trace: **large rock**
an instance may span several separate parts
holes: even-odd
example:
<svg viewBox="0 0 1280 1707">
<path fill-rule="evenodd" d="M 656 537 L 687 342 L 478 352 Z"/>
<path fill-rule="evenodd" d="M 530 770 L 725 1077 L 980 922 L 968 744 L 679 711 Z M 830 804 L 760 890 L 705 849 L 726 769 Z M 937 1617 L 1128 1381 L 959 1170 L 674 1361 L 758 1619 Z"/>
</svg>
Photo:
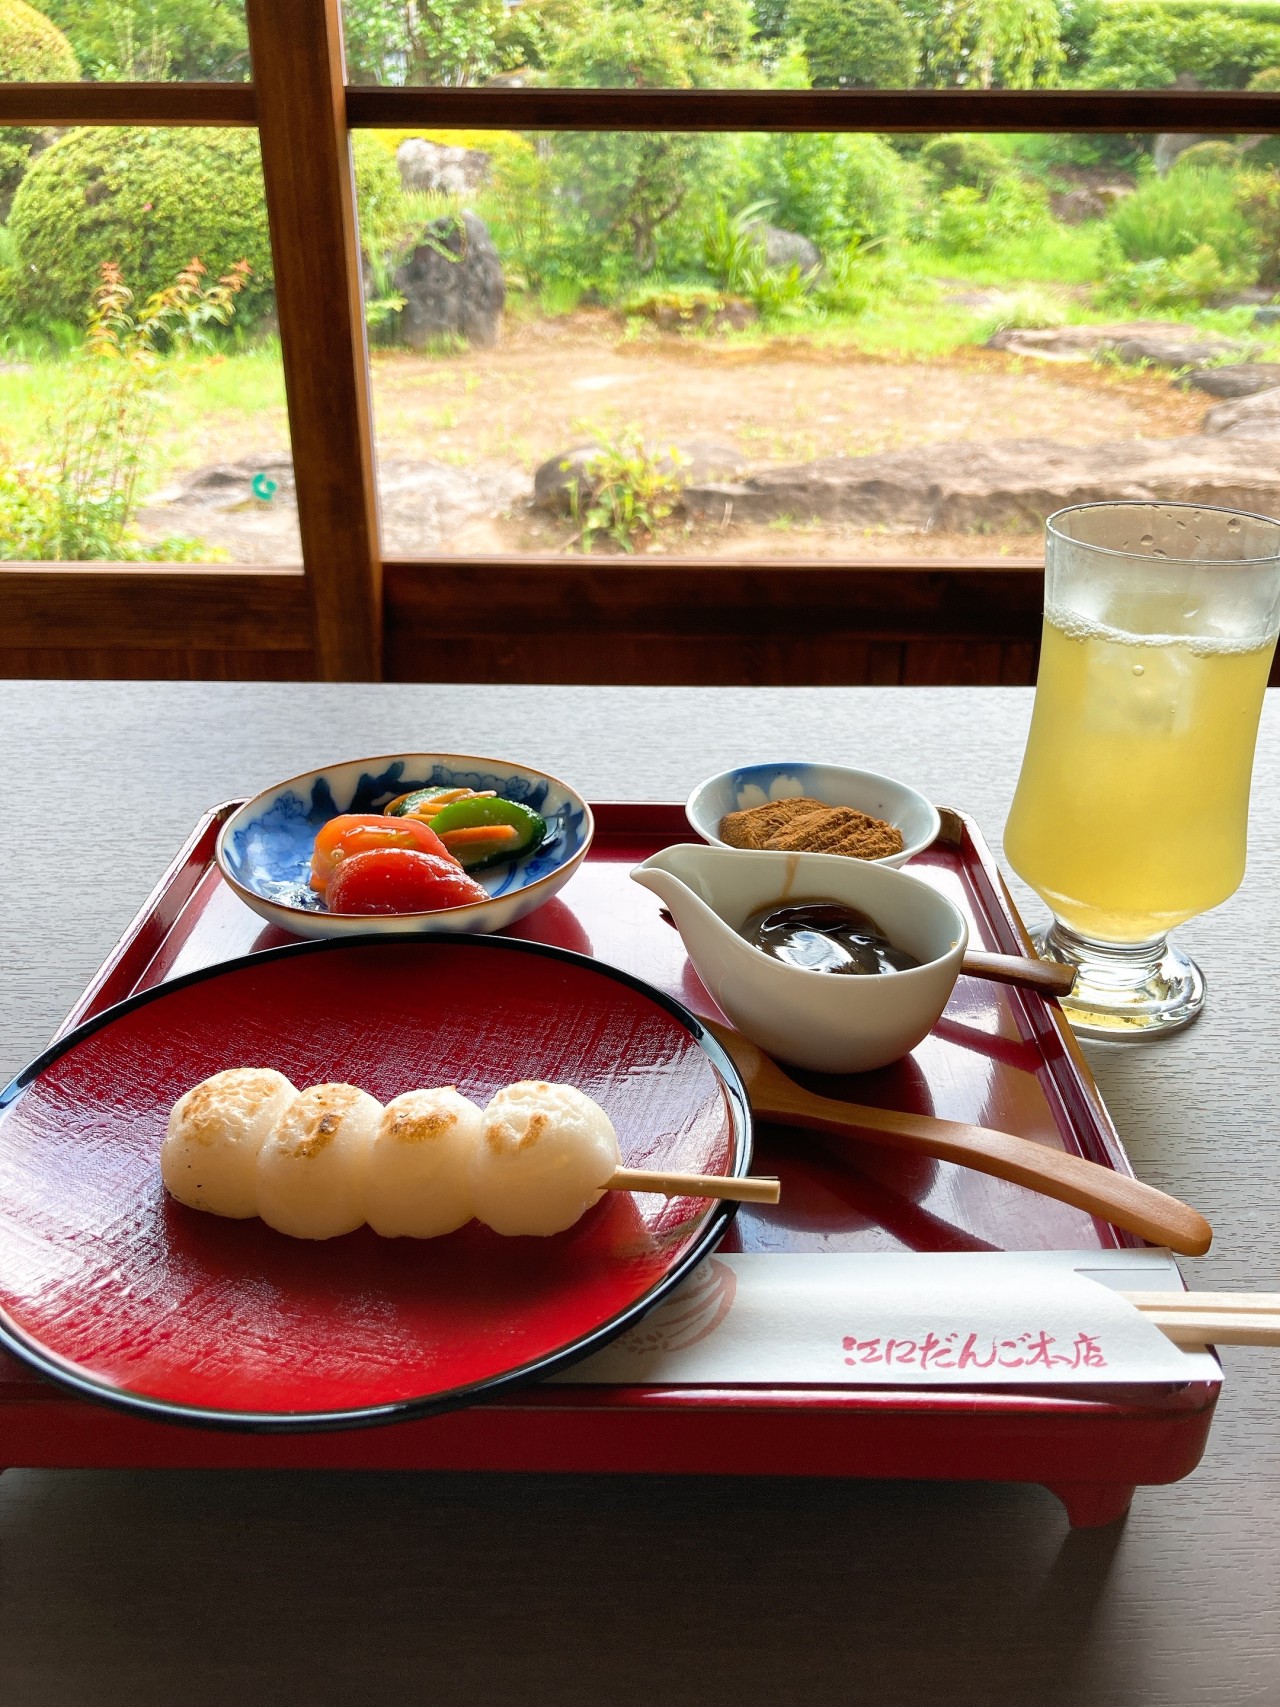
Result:
<svg viewBox="0 0 1280 1707">
<path fill-rule="evenodd" d="M 747 460 L 733 447 L 700 439 L 665 446 L 655 459 L 660 468 L 675 475 L 681 484 L 702 486 L 712 482 L 733 479 Z M 534 503 L 537 507 L 568 514 L 572 507 L 572 494 L 581 488 L 584 468 L 590 460 L 601 453 L 599 444 L 574 447 L 548 459 L 539 466 L 534 476 Z"/>
<path fill-rule="evenodd" d="M 411 138 L 401 143 L 396 153 L 396 161 L 404 190 L 446 194 L 463 199 L 472 198 L 488 185 L 491 175 L 491 155 L 478 150 L 443 145 L 418 138 Z"/>
<path fill-rule="evenodd" d="M 1181 500 L 1275 513 L 1280 509 L 1280 456 L 1261 452 L 1258 446 L 1215 435 L 1171 440 L 1138 440 L 1079 447 L 1041 439 L 995 441 L 986 443 L 944 442 L 859 458 L 827 458 L 807 464 L 760 469 L 735 482 L 692 483 L 685 493 L 686 508 L 718 522 L 729 512 L 735 522 L 768 522 L 782 517 L 935 532 L 1038 531 L 1050 513 L 1067 505 L 1112 499 Z"/>
<path fill-rule="evenodd" d="M 413 348 L 422 348 L 436 338 L 459 336 L 476 345 L 490 347 L 498 341 L 506 289 L 500 259 L 484 222 L 468 209 L 458 219 L 450 216 L 432 222 L 420 244 L 394 273 L 394 288 L 406 301 L 398 322 L 401 339 Z"/>
<path fill-rule="evenodd" d="M 1272 439 L 1280 437 L 1280 385 L 1271 389 L 1212 408 L 1204 416 L 1203 429 L 1206 434 L 1252 439 Z"/>
<path fill-rule="evenodd" d="M 987 342 L 987 347 L 1047 360 L 1080 361 L 1111 355 L 1125 362 L 1143 363 L 1174 369 L 1234 358 L 1241 359 L 1255 351 L 1257 347 L 1213 332 L 1192 332 L 1183 323 L 1137 321 L 1089 326 L 1065 326 L 1045 329 L 1001 328 Z"/>
<path fill-rule="evenodd" d="M 817 245 L 804 235 L 766 224 L 759 224 L 751 227 L 751 243 L 761 254 L 767 269 L 787 272 L 795 265 L 803 276 L 819 270 L 823 267 L 823 256 Z"/>
<path fill-rule="evenodd" d="M 1222 399 L 1235 399 L 1247 397 L 1280 386 L 1280 363 L 1247 363 L 1242 362 L 1224 366 L 1195 369 L 1184 376 L 1178 383 Z"/>
</svg>

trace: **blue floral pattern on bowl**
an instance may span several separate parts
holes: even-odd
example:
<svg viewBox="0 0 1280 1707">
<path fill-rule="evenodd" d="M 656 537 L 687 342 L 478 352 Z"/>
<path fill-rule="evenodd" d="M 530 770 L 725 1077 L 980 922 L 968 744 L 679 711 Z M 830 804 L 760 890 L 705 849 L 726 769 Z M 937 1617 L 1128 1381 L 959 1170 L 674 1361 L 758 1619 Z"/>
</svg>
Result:
<svg viewBox="0 0 1280 1707">
<path fill-rule="evenodd" d="M 244 900 L 260 914 L 298 935 L 332 935 L 355 930 L 415 928 L 497 930 L 534 909 L 560 888 L 586 853 L 593 829 L 590 811 L 581 796 L 546 774 L 501 762 L 460 755 L 402 755 L 391 758 L 329 766 L 262 793 L 231 816 L 217 846 L 220 869 Z M 478 791 L 491 790 L 540 814 L 548 824 L 547 838 L 533 854 L 474 874 L 494 903 L 405 916 L 330 915 L 308 881 L 313 844 L 320 828 L 339 813 L 377 813 L 398 795 L 423 787 L 466 787 Z"/>
</svg>

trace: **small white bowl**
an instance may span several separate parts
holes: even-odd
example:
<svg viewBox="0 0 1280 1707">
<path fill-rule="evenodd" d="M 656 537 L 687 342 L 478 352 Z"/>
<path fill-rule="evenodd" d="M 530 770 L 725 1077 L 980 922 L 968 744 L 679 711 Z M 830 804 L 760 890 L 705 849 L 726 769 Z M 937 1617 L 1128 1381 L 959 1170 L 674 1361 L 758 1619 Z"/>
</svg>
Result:
<svg viewBox="0 0 1280 1707">
<path fill-rule="evenodd" d="M 688 822 L 695 833 L 712 846 L 726 846 L 719 834 L 719 826 L 725 814 L 789 798 L 807 796 L 831 806 L 849 806 L 893 825 L 903 836 L 904 846 L 901 852 L 858 864 L 899 867 L 929 846 L 939 834 L 940 820 L 937 809 L 917 791 L 891 777 L 843 766 L 805 762 L 764 762 L 734 768 L 702 782 L 690 796 L 685 809 Z"/>
<path fill-rule="evenodd" d="M 632 879 L 660 896 L 673 916 L 693 966 L 717 1004 L 740 1032 L 779 1060 L 819 1072 L 858 1073 L 882 1067 L 905 1056 L 926 1037 L 943 1013 L 959 973 L 968 938 L 967 920 L 951 901 L 916 877 L 876 864 L 831 854 L 740 850 L 680 843 L 661 850 L 632 871 Z M 884 974 L 838 975 L 805 969 L 779 961 L 746 941 L 738 929 L 752 913 L 773 903 L 785 905 L 831 899 L 868 913 L 892 943 L 921 960 L 918 967 Z"/>
<path fill-rule="evenodd" d="M 382 756 L 324 766 L 268 788 L 236 810 L 225 823 L 216 843 L 215 860 L 226 883 L 261 917 L 295 935 L 311 938 L 427 930 L 486 933 L 506 928 L 554 896 L 582 864 L 593 836 L 593 816 L 583 796 L 548 774 L 509 761 L 468 755 L 415 753 Z M 333 914 L 308 886 L 312 848 L 319 828 L 338 813 L 378 813 L 397 795 L 424 786 L 459 786 L 487 790 L 530 807 L 548 822 L 548 838 L 533 854 L 473 874 L 489 894 L 487 900 L 437 911 L 389 915 Z"/>
</svg>

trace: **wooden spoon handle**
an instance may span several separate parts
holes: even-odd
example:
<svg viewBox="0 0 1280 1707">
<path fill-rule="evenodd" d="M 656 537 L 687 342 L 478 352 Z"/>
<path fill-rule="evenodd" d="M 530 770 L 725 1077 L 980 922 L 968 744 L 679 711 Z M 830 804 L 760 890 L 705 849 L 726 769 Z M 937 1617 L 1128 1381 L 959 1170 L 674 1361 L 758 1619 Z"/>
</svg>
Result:
<svg viewBox="0 0 1280 1707">
<path fill-rule="evenodd" d="M 1065 963 L 1028 957 L 971 951 L 964 954 L 961 970 L 963 974 L 1035 990 L 1044 995 L 1063 996 L 1070 994 L 1075 982 L 1076 969 Z"/>
<path fill-rule="evenodd" d="M 831 1134 L 869 1136 L 882 1145 L 906 1149 L 956 1163 L 1019 1184 L 1103 1218 L 1150 1241 L 1194 1257 L 1206 1252 L 1213 1238 L 1210 1224 L 1191 1207 L 1147 1184 L 1090 1161 L 999 1130 L 837 1101 L 810 1092 L 778 1075 L 778 1080 L 752 1086 L 752 1106 L 757 1116 Z"/>
</svg>

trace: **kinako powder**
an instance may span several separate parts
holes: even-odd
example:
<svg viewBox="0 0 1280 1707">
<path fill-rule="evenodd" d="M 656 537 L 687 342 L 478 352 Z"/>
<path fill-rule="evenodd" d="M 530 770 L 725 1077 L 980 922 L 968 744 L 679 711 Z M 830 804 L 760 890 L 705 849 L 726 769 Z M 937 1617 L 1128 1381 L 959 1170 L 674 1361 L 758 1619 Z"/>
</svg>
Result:
<svg viewBox="0 0 1280 1707">
<path fill-rule="evenodd" d="M 738 848 L 800 852 L 805 851 L 834 853 L 872 861 L 901 852 L 904 844 L 901 832 L 892 825 L 850 807 L 833 807 L 802 795 L 727 814 L 722 819 L 718 831 L 725 844 Z"/>
</svg>

